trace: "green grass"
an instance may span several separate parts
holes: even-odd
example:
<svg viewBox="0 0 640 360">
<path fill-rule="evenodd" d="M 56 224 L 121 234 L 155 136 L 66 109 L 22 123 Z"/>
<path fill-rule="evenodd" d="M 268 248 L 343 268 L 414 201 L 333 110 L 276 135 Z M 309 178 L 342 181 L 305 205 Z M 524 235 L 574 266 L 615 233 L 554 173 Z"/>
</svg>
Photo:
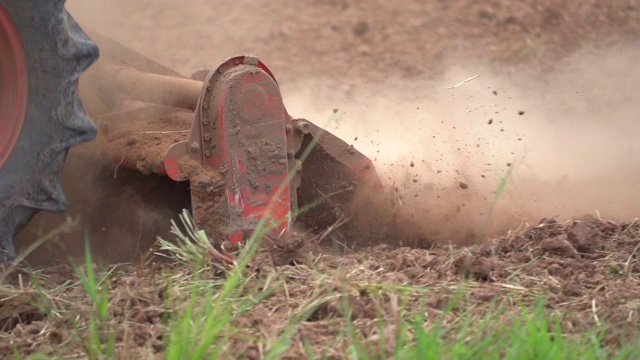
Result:
<svg viewBox="0 0 640 360">
<path fill-rule="evenodd" d="M 433 289 L 408 286 L 392 286 L 376 283 L 351 284 L 340 275 L 341 288 L 337 290 L 328 285 L 327 274 L 315 273 L 317 286 L 282 325 L 278 335 L 270 339 L 238 326 L 238 321 L 249 314 L 252 309 L 282 289 L 286 280 L 274 272 L 263 281 L 258 281 L 238 266 L 226 270 L 226 278 L 213 278 L 202 275 L 211 269 L 211 261 L 199 257 L 204 251 L 195 251 L 203 234 L 188 230 L 192 243 L 180 243 L 182 247 L 164 246 L 166 250 L 192 267 L 188 274 L 168 280 L 174 294 L 188 294 L 185 307 L 179 305 L 186 300 L 184 296 L 167 299 L 167 311 L 171 313 L 166 322 L 167 335 L 164 354 L 166 359 L 210 359 L 230 356 L 229 351 L 232 342 L 241 340 L 251 344 L 259 343 L 264 359 L 277 359 L 288 351 L 295 343 L 294 337 L 320 307 L 332 302 L 342 308 L 336 317 L 342 325 L 331 342 L 320 348 L 313 338 L 302 338 L 307 358 L 324 359 L 335 350 L 333 346 L 338 342 L 344 344 L 342 355 L 352 359 L 374 359 L 391 357 L 401 359 L 629 359 L 640 357 L 640 342 L 612 349 L 602 345 L 602 329 L 593 329 L 573 337 L 563 333 L 559 318 L 544 311 L 543 300 L 539 299 L 528 306 L 523 304 L 514 312 L 503 303 L 495 303 L 479 313 L 474 310 L 470 293 L 464 284 L 458 288 L 450 301 L 435 319 L 426 319 L 423 301 L 417 306 L 409 306 L 416 298 L 428 298 Z M 114 358 L 114 334 L 109 334 L 107 299 L 104 277 L 99 278 L 91 265 L 91 254 L 87 252 L 87 263 L 83 271 L 78 271 L 79 278 L 92 306 L 86 349 L 89 358 Z M 352 310 L 348 288 L 355 286 L 369 293 L 378 305 L 376 323 L 378 327 L 377 336 L 368 336 L 351 320 Z M 189 220 L 184 217 L 188 229 L 192 229 Z M 100 342 L 106 337 L 108 342 Z"/>
<path fill-rule="evenodd" d="M 83 268 L 75 267 L 76 274 L 80 281 L 82 288 L 88 296 L 91 308 L 89 312 L 89 325 L 88 337 L 86 343 L 86 353 L 89 359 L 93 359 L 114 358 L 116 334 L 110 331 L 109 311 L 108 274 L 104 274 L 100 275 L 96 273 L 88 241 L 85 242 L 85 265 Z M 105 342 L 103 335 L 107 336 Z"/>
<path fill-rule="evenodd" d="M 273 271 L 260 278 L 238 266 L 225 268 L 223 276 L 216 275 L 220 269 L 212 265 L 211 259 L 202 258 L 200 262 L 189 262 L 188 257 L 203 254 L 184 242 L 184 247 L 164 248 L 182 262 L 159 275 L 167 296 L 164 302 L 164 359 L 211 359 L 249 356 L 248 346 L 255 346 L 261 358 L 276 359 L 293 352 L 314 359 L 327 359 L 336 354 L 351 359 L 395 358 L 400 359 L 632 359 L 640 357 L 640 342 L 614 347 L 605 346 L 603 339 L 606 325 L 571 334 L 563 332 L 560 315 L 544 310 L 544 300 L 532 297 L 529 302 L 518 296 L 514 307 L 513 298 L 498 299 L 487 305 L 481 305 L 473 299 L 473 283 L 460 282 L 447 285 L 451 291 L 447 305 L 436 312 L 424 303 L 446 289 L 442 284 L 426 287 L 390 284 L 374 281 L 355 281 L 347 274 L 356 270 L 349 268 L 340 268 L 328 271 L 306 267 L 305 278 L 294 283 L 288 280 L 295 268 Z M 84 319 L 79 319 L 72 329 L 83 346 L 83 356 L 92 359 L 109 359 L 122 358 L 126 347 L 119 346 L 116 340 L 116 328 L 109 303 L 114 298 L 110 291 L 117 274 L 114 270 L 101 270 L 92 264 L 92 256 L 87 246 L 86 264 L 75 269 L 78 281 L 66 289 L 82 289 L 84 302 L 90 308 Z M 357 308 L 351 300 L 354 296 L 367 297 L 375 306 L 375 316 L 369 325 L 362 325 L 363 317 L 351 318 Z M 304 288 L 309 291 L 296 298 L 291 294 L 292 309 L 285 316 L 273 310 L 282 304 L 270 302 L 284 291 L 298 291 Z M 266 317 L 266 328 L 246 322 L 256 308 L 272 309 L 274 328 Z M 300 335 L 317 324 L 333 327 L 332 335 L 321 339 Z M 53 297 L 36 279 L 34 283 L 42 306 L 49 306 L 45 300 Z M 312 318 L 329 305 L 333 306 L 334 313 L 319 319 Z M 37 359 L 65 352 L 58 349 L 53 353 L 37 353 L 25 358 Z M 48 316 L 55 318 L 60 316 L 49 310 Z M 198 236 L 197 232 L 188 232 L 192 236 Z M 16 348 L 16 359 L 21 357 Z"/>
<path fill-rule="evenodd" d="M 607 323 L 577 332 L 566 332 L 563 326 L 563 314 L 546 310 L 543 299 L 533 290 L 529 296 L 518 293 L 484 304 L 474 299 L 473 289 L 481 285 L 463 279 L 423 287 L 386 282 L 358 267 L 316 268 L 312 265 L 274 269 L 261 276 L 245 269 L 256 249 L 251 247 L 243 248 L 234 266 L 220 266 L 214 258 L 208 257 L 206 235 L 195 230 L 191 219 L 185 213 L 182 217 L 184 232 L 174 224 L 174 233 L 181 241 L 161 243 L 164 253 L 176 260 L 176 265 L 165 268 L 154 283 L 164 287 L 162 304 L 163 358 L 168 359 L 266 358 L 275 359 L 293 354 L 312 359 L 346 358 L 355 359 L 627 359 L 640 358 L 640 341 L 608 346 L 606 340 Z M 75 268 L 76 278 L 55 289 L 46 289 L 37 272 L 31 275 L 34 303 L 53 325 L 61 319 L 72 319 L 70 339 L 58 348 L 21 357 L 20 348 L 15 348 L 14 359 L 62 358 L 70 352 L 76 355 L 74 344 L 80 344 L 81 356 L 91 359 L 107 359 L 126 358 L 132 347 L 121 342 L 118 337 L 126 323 L 115 319 L 111 307 L 119 274 L 116 267 L 101 269 L 94 263 L 87 245 L 84 264 Z M 365 299 L 374 306 L 374 318 L 359 316 L 354 298 Z M 67 313 L 54 305 L 55 299 L 75 290 L 77 296 L 68 301 Z M 426 305 L 429 300 L 441 294 L 448 294 L 447 304 L 440 308 Z M 261 324 L 252 324 L 258 310 L 265 311 Z M 330 329 L 321 337 L 310 335 L 315 328 Z M 146 345 L 141 348 L 151 357 L 152 349 Z M 286 304 L 287 311 L 277 311 Z M 88 311 L 78 311 L 84 305 Z M 13 288 L 14 295 L 21 290 Z"/>
<path fill-rule="evenodd" d="M 367 339 L 352 321 L 344 321 L 343 326 L 336 336 L 344 343 L 349 344 L 344 350 L 344 355 L 352 359 L 373 359 L 391 357 L 399 359 L 582 359 L 628 359 L 640 356 L 640 342 L 628 345 L 616 350 L 608 349 L 600 343 L 601 334 L 595 329 L 579 337 L 563 335 L 558 319 L 548 318 L 540 302 L 534 307 L 523 307 L 519 313 L 508 316 L 504 309 L 491 310 L 478 319 L 473 312 L 467 312 L 461 316 L 454 314 L 453 303 L 439 316 L 436 322 L 429 325 L 422 312 L 405 309 L 404 305 L 415 292 L 423 292 L 428 289 L 416 290 L 411 294 L 403 293 L 383 292 L 379 296 L 395 294 L 398 300 L 398 317 L 391 322 L 380 313 L 377 322 L 385 335 Z M 250 308 L 276 289 L 272 289 L 241 298 L 223 298 L 219 293 L 227 283 L 212 284 L 208 291 L 193 291 L 189 307 L 172 318 L 169 325 L 170 335 L 166 355 L 166 359 L 206 359 L 221 356 L 232 337 L 242 337 L 242 330 L 233 326 L 234 321 L 244 316 Z M 290 317 L 277 337 L 271 341 L 261 338 L 248 338 L 248 343 L 259 342 L 264 346 L 264 359 L 275 359 L 286 352 L 294 343 L 294 336 L 318 307 L 329 298 L 339 299 L 343 307 L 343 319 L 350 319 L 351 309 L 346 293 L 329 293 L 323 298 L 311 297 Z M 333 350 L 331 344 L 324 348 L 313 348 L 311 339 L 302 339 L 307 357 L 317 359 L 327 358 L 327 354 Z M 451 314 L 457 318 L 454 324 L 447 324 L 446 320 Z M 198 305 L 201 297 L 216 300 Z M 236 288 L 236 293 L 243 293 L 243 283 Z M 511 325 L 503 321 L 510 318 Z"/>
<path fill-rule="evenodd" d="M 563 324 L 563 313 L 546 309 L 538 288 L 528 291 L 517 284 L 518 276 L 507 279 L 516 290 L 504 297 L 497 297 L 489 303 L 477 302 L 473 290 L 483 285 L 470 280 L 455 278 L 428 286 L 394 283 L 384 280 L 383 273 L 366 269 L 361 265 L 324 268 L 320 257 L 308 265 L 272 269 L 261 275 L 247 269 L 256 253 L 259 240 L 240 250 L 232 264 L 223 264 L 207 249 L 211 246 L 205 232 L 198 231 L 188 213 L 184 212 L 180 218 L 181 226 L 173 223 L 174 242 L 159 240 L 161 252 L 176 263 L 155 274 L 141 273 L 140 279 L 155 278 L 153 287 L 162 289 L 162 346 L 164 359 L 266 358 L 275 359 L 293 354 L 312 359 L 328 359 L 336 356 L 352 359 L 479 359 L 640 359 L 640 341 L 608 345 L 606 339 L 609 329 L 604 318 L 600 326 L 568 332 Z M 84 265 L 74 268 L 76 279 L 70 279 L 58 288 L 47 288 L 37 272 L 31 274 L 31 288 L 21 290 L 32 293 L 32 303 L 53 323 L 62 319 L 71 319 L 71 337 L 57 349 L 34 353 L 25 358 L 34 359 L 63 357 L 66 349 L 82 348 L 82 356 L 91 359 L 112 359 L 126 357 L 133 345 L 122 343 L 123 329 L 131 325 L 115 318 L 112 303 L 117 296 L 119 276 L 118 267 L 102 268 L 95 265 L 87 243 Z M 363 300 L 373 307 L 373 315 L 363 316 L 356 303 Z M 447 301 L 443 307 L 426 305 L 430 299 L 447 294 Z M 54 305 L 66 294 L 76 292 L 65 308 Z M 460 251 L 450 248 L 445 257 L 454 259 Z M 5 296 L 15 296 L 21 289 L 12 288 Z M 153 350 L 146 344 L 142 348 L 151 356 Z M 324 329 L 320 336 L 314 336 L 314 329 Z M 14 357 L 21 358 L 20 349 L 16 347 Z"/>
</svg>

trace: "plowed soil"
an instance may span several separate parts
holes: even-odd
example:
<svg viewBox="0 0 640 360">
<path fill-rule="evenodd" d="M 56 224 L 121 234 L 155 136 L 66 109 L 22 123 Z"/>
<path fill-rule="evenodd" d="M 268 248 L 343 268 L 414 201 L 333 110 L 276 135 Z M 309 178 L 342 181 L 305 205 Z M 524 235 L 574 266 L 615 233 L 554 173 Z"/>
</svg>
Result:
<svg viewBox="0 0 640 360">
<path fill-rule="evenodd" d="M 426 302 L 426 314 L 440 314 L 462 286 L 470 292 L 457 306 L 485 316 L 491 303 L 504 298 L 514 309 L 543 297 L 546 311 L 559 315 L 563 331 L 572 337 L 607 322 L 603 343 L 616 347 L 637 335 L 640 291 L 640 176 L 638 134 L 640 66 L 640 0 L 588 1 L 535 0 L 512 1 L 348 1 L 192 1 L 182 5 L 172 1 L 77 1 L 68 6 L 80 22 L 186 75 L 204 66 L 213 66 L 227 56 L 248 52 L 259 56 L 276 74 L 289 112 L 321 122 L 373 159 L 391 199 L 386 207 L 388 228 L 354 235 L 340 229 L 301 236 L 292 247 L 270 244 L 250 266 L 257 283 L 274 270 L 288 285 L 254 307 L 234 325 L 257 338 L 278 336 L 298 307 L 314 298 L 318 282 L 334 284 L 336 293 L 349 283 L 350 319 L 365 341 L 379 339 L 379 307 L 391 319 L 397 307 L 392 296 L 379 298 L 361 289 L 367 284 L 423 287 L 426 293 L 415 293 L 405 307 L 415 310 Z M 157 235 L 168 236 L 169 220 L 175 217 L 189 189 L 126 171 L 115 177 L 112 165 L 101 164 L 80 183 L 70 164 L 64 186 L 71 199 L 71 215 L 83 214 L 82 224 L 99 238 L 96 257 L 108 262 L 137 261 L 152 245 Z M 66 264 L 44 269 L 41 286 L 48 291 L 55 315 L 32 305 L 37 295 L 26 271 L 16 270 L 6 279 L 17 288 L 33 289 L 0 299 L 0 356 L 45 351 L 64 356 L 82 353 L 73 323 L 89 315 L 87 294 L 61 286 L 75 274 Z M 152 265 L 119 265 L 110 274 L 109 304 L 119 351 L 129 354 L 163 354 L 165 286 L 159 274 L 175 265 L 156 263 Z M 304 338 L 315 349 L 333 349 L 329 356 L 342 357 L 349 344 L 334 340 L 346 317 L 336 299 L 325 298 L 294 336 L 287 358 L 306 357 Z M 50 246 L 30 259 L 35 264 L 82 254 L 76 230 L 70 254 Z M 262 355 L 260 347 L 238 340 L 224 354 L 256 359 Z M 23 248 L 43 232 L 33 226 L 18 245 Z M 49 228 L 62 222 L 64 214 L 52 220 L 42 215 L 36 223 Z M 82 159 L 82 150 L 74 150 L 76 158 Z"/>
<path fill-rule="evenodd" d="M 323 247 L 307 246 L 295 250 L 269 247 L 252 262 L 248 271 L 255 275 L 248 287 L 262 286 L 274 271 L 288 284 L 253 307 L 232 325 L 244 330 L 242 337 L 231 342 L 223 354 L 236 358 L 260 358 L 260 346 L 239 339 L 249 337 L 278 337 L 292 317 L 311 302 L 316 308 L 293 336 L 294 345 L 286 353 L 285 358 L 295 359 L 307 357 L 302 341 L 310 341 L 317 354 L 324 352 L 331 358 L 342 358 L 350 345 L 338 336 L 349 320 L 366 341 L 378 342 L 381 310 L 392 328 L 398 299 L 393 291 L 374 290 L 406 286 L 423 291 L 412 290 L 402 310 L 408 313 L 422 309 L 432 323 L 464 289 L 466 295 L 454 304 L 458 310 L 448 313 L 447 322 L 455 323 L 459 314 L 471 311 L 475 320 L 486 316 L 495 304 L 514 307 L 500 318 L 492 319 L 496 326 L 508 326 L 510 314 L 515 314 L 520 306 L 533 306 L 543 296 L 546 312 L 559 317 L 563 331 L 567 336 L 579 338 L 585 332 L 606 324 L 602 345 L 615 347 L 635 339 L 638 333 L 638 298 L 640 294 L 640 228 L 636 222 L 621 224 L 596 220 L 580 220 L 563 223 L 545 219 L 537 225 L 518 229 L 484 244 L 452 249 L 436 245 L 430 248 L 391 248 L 387 245 L 381 245 L 346 254 Z M 71 319 L 83 326 L 91 311 L 88 297 L 81 288 L 69 288 L 69 280 L 76 281 L 75 272 L 69 266 L 62 265 L 41 271 L 39 287 L 46 290 L 47 298 L 38 300 L 38 293 L 29 281 L 29 272 L 14 271 L 8 281 L 23 288 L 0 302 L 1 354 L 9 358 L 17 348 L 24 355 L 39 351 L 60 355 L 82 354 L 81 341 Z M 162 272 L 172 272 L 172 265 L 122 265 L 112 268 L 105 281 L 109 283 L 109 319 L 122 357 L 127 358 L 151 354 L 162 356 L 168 330 L 166 324 L 168 291 Z M 348 291 L 350 313 L 346 318 L 340 298 L 330 294 Z M 56 314 L 43 312 L 42 303 L 52 306 Z M 379 355 L 384 357 L 392 355 L 393 344 L 388 344 L 389 348 Z"/>
</svg>

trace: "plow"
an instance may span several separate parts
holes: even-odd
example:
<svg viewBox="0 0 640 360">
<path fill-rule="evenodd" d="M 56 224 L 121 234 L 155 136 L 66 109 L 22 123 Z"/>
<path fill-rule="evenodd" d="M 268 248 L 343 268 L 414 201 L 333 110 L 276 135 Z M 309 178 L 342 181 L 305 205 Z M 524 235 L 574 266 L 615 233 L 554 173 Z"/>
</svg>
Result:
<svg viewBox="0 0 640 360">
<path fill-rule="evenodd" d="M 1 0 L 0 5 L 0 106 L 0 241 L 3 260 L 15 257 L 14 239 L 37 211 L 63 211 L 67 204 L 60 185 L 60 171 L 70 147 L 91 140 L 96 159 L 110 163 L 115 173 L 120 169 L 129 168 L 149 176 L 163 176 L 187 185 L 190 194 L 189 207 L 196 224 L 214 240 L 240 244 L 259 236 L 284 237 L 301 221 L 314 231 L 322 231 L 351 214 L 356 203 L 381 190 L 382 186 L 371 160 L 349 144 L 310 120 L 293 117 L 287 112 L 276 77 L 257 56 L 243 55 L 229 57 L 208 68 L 197 70 L 187 77 L 98 34 L 86 35 L 64 9 L 64 1 L 52 1 L 50 7 L 38 7 L 37 1 L 16 2 Z M 52 31 L 30 27 L 29 18 L 48 24 Z"/>
</svg>

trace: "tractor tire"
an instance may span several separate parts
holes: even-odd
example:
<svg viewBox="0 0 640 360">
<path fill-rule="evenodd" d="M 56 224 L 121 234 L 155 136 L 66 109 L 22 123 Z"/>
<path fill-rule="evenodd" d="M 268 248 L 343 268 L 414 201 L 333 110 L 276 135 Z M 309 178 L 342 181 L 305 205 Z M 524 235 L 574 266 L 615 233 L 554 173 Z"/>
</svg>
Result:
<svg viewBox="0 0 640 360">
<path fill-rule="evenodd" d="M 78 81 L 81 73 L 99 57 L 98 48 L 65 9 L 65 0 L 0 0 L 0 12 L 7 14 L 22 44 L 27 77 L 26 110 L 14 145 L 5 150 L 5 160 L 0 162 L 0 263 L 12 260 L 15 256 L 14 238 L 27 224 L 36 213 L 41 210 L 59 212 L 67 208 L 67 201 L 63 193 L 60 178 L 60 172 L 70 147 L 95 138 L 97 131 L 95 126 L 88 117 L 78 95 Z M 0 123 L 8 120 L 0 117 Z M 0 53 L 0 66 L 3 59 Z"/>
</svg>

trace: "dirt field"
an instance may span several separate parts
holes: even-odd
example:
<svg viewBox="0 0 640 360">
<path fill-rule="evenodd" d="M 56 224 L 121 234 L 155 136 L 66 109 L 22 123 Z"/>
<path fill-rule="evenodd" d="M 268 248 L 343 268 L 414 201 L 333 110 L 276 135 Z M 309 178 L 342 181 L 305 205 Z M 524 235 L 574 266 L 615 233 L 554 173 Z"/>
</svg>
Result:
<svg viewBox="0 0 640 360">
<path fill-rule="evenodd" d="M 447 316 L 446 322 L 453 325 L 468 312 L 474 320 L 484 317 L 496 303 L 508 309 L 495 322 L 509 327 L 508 315 L 543 298 L 545 313 L 558 318 L 564 334 L 577 339 L 589 329 L 602 329 L 602 344 L 616 348 L 637 336 L 640 288 L 640 181 L 638 134 L 640 110 L 640 2 L 631 0 L 591 1 L 417 1 L 207 1 L 87 1 L 68 2 L 68 8 L 83 26 L 96 30 L 186 75 L 236 54 L 257 54 L 271 69 L 278 80 L 289 112 L 325 125 L 373 159 L 385 186 L 398 202 L 393 205 L 404 231 L 348 239 L 337 230 L 320 244 L 313 243 L 291 252 L 266 251 L 250 264 L 250 288 L 278 282 L 274 292 L 233 321 L 234 333 L 225 341 L 224 357 L 262 358 L 267 344 L 288 330 L 290 321 L 310 305 L 310 315 L 291 335 L 291 345 L 284 354 L 288 359 L 308 356 L 305 340 L 315 352 L 333 358 L 346 357 L 349 344 L 337 335 L 350 322 L 364 344 L 399 329 L 379 329 L 377 320 L 398 318 L 398 295 L 405 301 L 401 311 Z M 97 258 L 109 262 L 138 261 L 159 235 L 168 238 L 169 222 L 184 204 L 185 188 L 163 180 L 125 172 L 116 178 L 111 167 L 82 168 L 83 150 L 73 152 L 63 183 L 72 205 L 63 215 L 40 215 L 17 243 L 22 249 L 68 216 L 82 215 L 79 228 L 44 246 L 29 259 L 35 265 L 82 255 L 83 232 L 89 231 Z M 91 315 L 90 299 L 77 286 L 73 270 L 65 264 L 43 270 L 40 284 L 34 285 L 27 270 L 15 271 L 8 279 L 14 292 L 0 301 L 0 356 L 42 351 L 61 356 L 83 354 L 82 330 Z M 118 352 L 133 357 L 166 354 L 166 274 L 192 271 L 160 263 L 114 267 L 107 277 L 109 312 Z M 351 312 L 346 315 L 332 292 L 347 291 Z M 465 293 L 452 312 L 444 311 L 461 290 Z M 389 344 L 376 357 L 391 357 L 393 345 Z M 335 107 L 339 117 L 329 122 Z"/>
</svg>

